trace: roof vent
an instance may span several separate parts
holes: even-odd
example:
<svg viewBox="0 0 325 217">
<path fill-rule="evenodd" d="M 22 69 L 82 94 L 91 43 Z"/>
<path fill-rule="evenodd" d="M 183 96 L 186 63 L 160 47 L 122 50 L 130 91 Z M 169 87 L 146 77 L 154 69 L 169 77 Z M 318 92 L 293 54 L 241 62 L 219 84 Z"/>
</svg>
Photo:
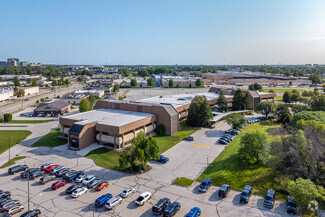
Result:
<svg viewBox="0 0 325 217">
<path fill-rule="evenodd" d="M 163 96 L 159 96 L 159 98 L 163 98 Z"/>
</svg>

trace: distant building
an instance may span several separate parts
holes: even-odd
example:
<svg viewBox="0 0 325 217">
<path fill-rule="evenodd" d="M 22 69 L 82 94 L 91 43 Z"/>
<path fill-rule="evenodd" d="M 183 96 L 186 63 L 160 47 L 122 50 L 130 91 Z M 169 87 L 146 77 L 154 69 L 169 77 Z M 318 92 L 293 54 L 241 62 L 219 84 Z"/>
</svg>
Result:
<svg viewBox="0 0 325 217">
<path fill-rule="evenodd" d="M 57 101 L 56 101 L 49 103 L 43 103 L 36 107 L 34 111 L 34 114 L 40 114 L 38 113 L 45 114 L 58 115 L 62 115 L 65 113 L 66 113 L 70 112 L 71 108 L 71 104 L 61 100 Z"/>
<path fill-rule="evenodd" d="M 18 66 L 19 64 L 19 59 L 17 58 L 8 58 L 7 61 L 7 65 L 10 66 Z"/>
<path fill-rule="evenodd" d="M 12 88 L 3 88 L 1 89 L 0 87 L 0 102 L 8 100 L 13 97 L 14 91 Z"/>
<path fill-rule="evenodd" d="M 37 86 L 34 86 L 30 87 L 18 87 L 18 89 L 20 89 L 24 90 L 25 94 L 24 96 L 32 95 L 35 94 L 39 93 L 39 87 Z"/>
<path fill-rule="evenodd" d="M 163 87 L 169 87 L 169 80 L 173 79 L 174 86 L 172 87 L 186 88 L 197 87 L 196 85 L 196 81 L 198 78 L 191 77 L 187 76 L 188 77 L 182 76 L 168 76 L 158 75 L 154 75 L 155 83 L 158 84 Z"/>
<path fill-rule="evenodd" d="M 18 64 L 23 67 L 24 67 L 28 66 L 28 62 L 24 61 L 23 61 Z"/>
<path fill-rule="evenodd" d="M 104 90 L 94 89 L 90 90 L 79 90 L 75 91 L 75 94 L 78 95 L 82 95 L 95 96 L 101 98 L 103 97 L 105 93 L 104 94 Z"/>
<path fill-rule="evenodd" d="M 61 98 L 61 101 L 64 101 L 73 105 L 80 105 L 81 100 L 88 97 L 89 96 L 78 94 L 70 94 L 68 95 L 67 95 Z"/>
<path fill-rule="evenodd" d="M 7 62 L 5 61 L 0 61 L 0 66 L 7 66 Z"/>
</svg>

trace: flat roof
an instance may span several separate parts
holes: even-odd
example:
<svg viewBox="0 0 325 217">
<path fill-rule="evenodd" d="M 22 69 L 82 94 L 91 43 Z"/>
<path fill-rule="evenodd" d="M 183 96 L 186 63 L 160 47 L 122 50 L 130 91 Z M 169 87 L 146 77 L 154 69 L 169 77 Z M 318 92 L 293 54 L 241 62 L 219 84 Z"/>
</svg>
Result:
<svg viewBox="0 0 325 217">
<path fill-rule="evenodd" d="M 94 110 L 67 116 L 65 117 L 66 119 L 75 120 L 83 120 L 76 123 L 77 124 L 84 125 L 89 123 L 96 122 L 100 124 L 118 127 L 124 126 L 143 119 L 154 116 L 154 114 L 145 113 L 120 110 L 110 109 L 96 109 L 98 110 Z"/>
<path fill-rule="evenodd" d="M 205 93 L 200 93 L 182 94 L 176 95 L 158 96 L 149 98 L 136 101 L 139 102 L 153 104 L 167 104 L 171 105 L 175 108 L 185 105 L 190 104 L 192 100 L 195 96 L 205 96 L 209 102 L 211 100 L 216 100 L 219 96 L 219 94 L 214 92 L 207 92 Z M 226 98 L 230 98 L 234 96 L 231 95 L 225 95 Z"/>
</svg>

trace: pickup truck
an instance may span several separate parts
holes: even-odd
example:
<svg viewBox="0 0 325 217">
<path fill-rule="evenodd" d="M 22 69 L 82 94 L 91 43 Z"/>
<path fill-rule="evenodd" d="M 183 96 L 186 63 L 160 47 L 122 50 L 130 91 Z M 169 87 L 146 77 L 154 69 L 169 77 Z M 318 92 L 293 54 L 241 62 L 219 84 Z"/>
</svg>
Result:
<svg viewBox="0 0 325 217">
<path fill-rule="evenodd" d="M 165 163 L 167 163 L 169 160 L 170 159 L 162 155 L 159 155 L 159 157 L 158 162 Z"/>
</svg>

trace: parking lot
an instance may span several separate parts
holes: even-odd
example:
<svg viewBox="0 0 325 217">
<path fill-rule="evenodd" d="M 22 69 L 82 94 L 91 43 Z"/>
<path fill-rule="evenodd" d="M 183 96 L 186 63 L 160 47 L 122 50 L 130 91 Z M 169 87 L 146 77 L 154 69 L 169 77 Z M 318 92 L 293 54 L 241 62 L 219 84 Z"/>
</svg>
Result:
<svg viewBox="0 0 325 217">
<path fill-rule="evenodd" d="M 93 174 L 110 183 L 109 186 L 100 192 L 92 190 L 76 199 L 65 193 L 65 191 L 71 184 L 71 183 L 54 191 L 49 187 L 56 181 L 52 181 L 44 185 L 38 183 L 38 179 L 30 181 L 30 209 L 39 208 L 42 212 L 42 216 L 118 216 L 133 217 L 140 216 L 145 217 L 150 216 L 154 216 L 151 211 L 152 206 L 160 199 L 167 197 L 173 202 L 178 201 L 182 206 L 176 216 L 184 216 L 192 207 L 199 207 L 202 211 L 202 216 L 286 216 L 286 207 L 284 202 L 277 201 L 274 209 L 269 209 L 263 208 L 263 197 L 252 195 L 248 204 L 244 205 L 239 204 L 239 196 L 240 192 L 232 190 L 227 198 L 223 199 L 217 197 L 218 186 L 211 187 L 206 193 L 201 193 L 197 190 L 200 183 L 195 183 L 191 186 L 187 188 L 178 186 L 171 184 L 174 178 L 183 176 L 192 179 L 196 178 L 217 155 L 222 151 L 225 146 L 217 143 L 219 136 L 223 134 L 224 130 L 230 128 L 224 123 L 218 123 L 221 125 L 214 129 L 202 129 L 193 134 L 195 138 L 193 142 L 187 141 L 183 141 L 173 147 L 163 154 L 170 158 L 169 162 L 165 164 L 151 163 L 153 169 L 149 172 L 137 175 L 131 175 L 112 170 L 106 169 L 96 166 L 92 160 L 87 158 L 81 157 L 77 158 L 74 152 L 67 149 L 65 151 L 44 147 L 34 148 L 26 147 L 24 153 L 19 154 L 29 157 L 18 162 L 20 164 L 26 164 L 32 167 L 39 167 L 45 162 L 50 162 L 62 165 L 69 169 L 73 169 L 77 171 L 81 170 L 88 174 Z M 12 195 L 11 198 L 20 200 L 25 205 L 25 212 L 27 209 L 27 180 L 20 178 L 19 174 L 13 175 L 7 175 L 7 168 L 0 170 L 0 189 L 6 191 L 11 191 Z M 104 208 L 96 208 L 94 204 L 95 200 L 100 196 L 107 193 L 117 196 L 127 187 L 132 187 L 136 189 L 136 192 L 128 198 L 123 200 L 122 203 L 110 211 Z M 136 198 L 142 193 L 147 191 L 152 193 L 152 198 L 140 207 L 135 204 Z M 21 213 L 14 215 L 18 217 Z"/>
</svg>

